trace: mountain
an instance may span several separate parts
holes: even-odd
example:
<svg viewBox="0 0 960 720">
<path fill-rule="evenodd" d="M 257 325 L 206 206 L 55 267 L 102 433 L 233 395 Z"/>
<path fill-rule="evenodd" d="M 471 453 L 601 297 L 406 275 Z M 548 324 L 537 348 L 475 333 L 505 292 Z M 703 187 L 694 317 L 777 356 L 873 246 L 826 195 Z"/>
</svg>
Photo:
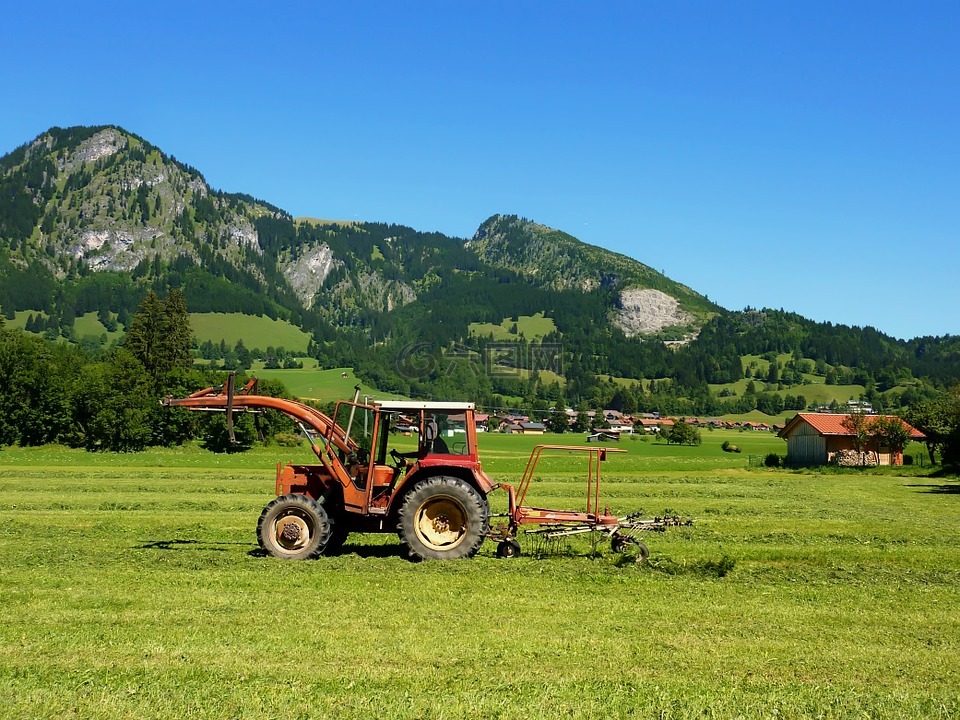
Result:
<svg viewBox="0 0 960 720">
<path fill-rule="evenodd" d="M 646 265 L 624 255 L 584 243 L 569 234 L 514 216 L 496 215 L 484 222 L 466 246 L 476 251 L 480 258 L 492 266 L 515 270 L 533 285 L 558 290 L 577 290 L 588 292 L 601 287 L 610 287 L 617 292 L 617 304 L 612 320 L 628 335 L 656 333 L 668 328 L 678 328 L 692 333 L 707 320 L 723 310 L 691 289 L 674 281 Z"/>
<path fill-rule="evenodd" d="M 314 330 L 321 324 L 369 327 L 376 317 L 428 297 L 435 288 L 482 276 L 496 279 L 496 284 L 519 283 L 555 293 L 612 290 L 606 319 L 629 335 L 665 332 L 674 338 L 694 333 L 705 320 L 721 310 L 696 293 L 628 257 L 582 243 L 571 235 L 511 216 L 493 216 L 469 242 L 395 225 L 296 220 L 271 203 L 212 189 L 199 171 L 176 160 L 140 137 L 116 127 L 53 128 L 0 159 L 0 268 L 5 280 L 0 302 L 5 310 L 53 310 L 66 317 L 88 311 L 130 309 L 138 287 L 184 285 L 191 310 L 238 311 L 284 317 Z M 89 288 L 104 285 L 114 288 L 112 298 Z"/>
<path fill-rule="evenodd" d="M 150 285 L 184 285 L 199 309 L 212 309 L 211 302 L 238 310 L 276 316 L 281 308 L 296 308 L 295 295 L 259 241 L 257 226 L 263 219 L 284 216 L 280 209 L 247 196 L 226 194 L 212 190 L 198 171 L 175 160 L 141 138 L 114 127 L 53 129 L 0 159 L 0 272 L 4 281 L 0 289 L 0 300 L 5 310 L 28 309 L 56 313 L 69 323 L 70 316 L 92 310 L 131 311 Z"/>
</svg>

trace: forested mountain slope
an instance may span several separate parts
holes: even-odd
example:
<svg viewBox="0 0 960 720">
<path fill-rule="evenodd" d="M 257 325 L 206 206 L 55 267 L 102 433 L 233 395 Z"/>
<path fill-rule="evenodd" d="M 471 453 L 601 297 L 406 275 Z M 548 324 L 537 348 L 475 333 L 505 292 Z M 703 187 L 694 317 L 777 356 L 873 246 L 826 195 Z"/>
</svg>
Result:
<svg viewBox="0 0 960 720">
<path fill-rule="evenodd" d="M 613 320 L 628 335 L 657 332 L 666 327 L 680 327 L 692 332 L 721 309 L 698 293 L 629 257 L 581 242 L 569 234 L 514 216 L 496 215 L 484 222 L 466 246 L 475 250 L 481 258 L 493 266 L 512 269 L 533 285 L 558 290 L 577 290 L 588 292 L 601 288 L 608 288 L 614 291 L 617 302 Z"/>
<path fill-rule="evenodd" d="M 0 159 L 0 272 L 3 278 L 0 302 L 5 311 L 42 309 L 69 324 L 71 315 L 102 309 L 129 312 L 147 287 L 184 286 L 192 311 L 236 311 L 285 317 L 314 331 L 330 324 L 370 329 L 393 310 L 425 298 L 425 304 L 448 299 L 437 289 L 467 281 L 482 297 L 483 287 L 516 284 L 557 292 L 591 293 L 602 289 L 607 319 L 622 325 L 628 334 L 659 332 L 674 325 L 673 334 L 692 332 L 718 309 L 693 292 L 632 259 L 584 244 L 569 235 L 514 217 L 492 217 L 470 242 L 390 224 L 298 222 L 280 208 L 245 195 L 224 193 L 210 188 L 200 173 L 137 136 L 116 127 L 53 128 Z M 514 307 L 479 312 L 472 322 L 524 311 L 530 303 L 514 303 Z M 639 312 L 646 318 L 641 328 L 620 321 Z M 654 300 L 624 293 L 656 289 Z M 494 244 L 506 240 L 508 252 L 494 252 Z"/>
</svg>

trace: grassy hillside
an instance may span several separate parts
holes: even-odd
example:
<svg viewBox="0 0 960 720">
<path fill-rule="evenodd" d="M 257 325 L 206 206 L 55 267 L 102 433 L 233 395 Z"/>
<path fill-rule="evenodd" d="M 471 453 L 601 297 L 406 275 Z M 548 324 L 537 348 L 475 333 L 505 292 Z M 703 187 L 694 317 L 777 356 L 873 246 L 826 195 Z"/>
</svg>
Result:
<svg viewBox="0 0 960 720">
<path fill-rule="evenodd" d="M 768 391 L 782 396 L 789 395 L 803 395 L 808 403 L 816 403 L 829 404 L 832 400 L 844 405 L 850 398 L 857 399 L 865 392 L 865 387 L 861 385 L 827 385 L 822 382 L 803 385 L 796 385 L 780 390 L 775 390 Z M 731 391 L 739 396 L 745 395 L 750 379 L 741 379 L 734 383 L 716 384 L 709 385 L 711 392 L 716 395 L 725 390 Z M 760 380 L 754 380 L 756 392 L 766 392 L 765 387 L 766 383 Z"/>
<path fill-rule="evenodd" d="M 541 383 L 546 384 L 556 383 L 562 386 L 566 385 L 566 378 L 550 370 L 545 369 L 538 371 L 539 378 Z M 517 377 L 523 380 L 528 380 L 531 375 L 531 371 L 524 369 L 518 369 L 514 371 Z"/>
<path fill-rule="evenodd" d="M 193 334 L 200 342 L 208 340 L 216 344 L 222 340 L 232 347 L 241 338 L 247 348 L 259 348 L 264 351 L 268 346 L 281 347 L 294 352 L 305 353 L 311 337 L 300 329 L 282 320 L 274 320 L 268 317 L 244 315 L 239 313 L 190 313 L 190 321 Z"/>
<path fill-rule="evenodd" d="M 617 511 L 677 512 L 695 518 L 695 526 L 647 536 L 651 562 L 640 566 L 580 537 L 543 556 L 532 555 L 533 539 L 521 535 L 522 558 L 498 561 L 489 541 L 472 561 L 414 564 L 401 559 L 395 534 L 350 536 L 343 555 L 307 562 L 284 562 L 260 556 L 254 534 L 257 516 L 271 497 L 275 462 L 309 460 L 307 448 L 263 449 L 225 457 L 189 447 L 118 456 L 48 448 L 7 449 L 0 457 L 0 589 L 0 692 L 6 717 L 184 718 L 265 717 L 413 718 L 780 717 L 951 718 L 960 714 L 960 668 L 955 659 L 960 627 L 960 505 L 955 482 L 890 472 L 813 473 L 746 469 L 746 457 L 721 454 L 716 434 L 707 435 L 702 448 L 678 448 L 634 441 L 604 464 L 603 501 Z M 529 500 L 548 507 L 582 508 L 584 484 L 581 458 L 564 457 L 546 464 L 533 486 Z M 485 436 L 480 439 L 485 466 L 497 482 L 517 482 L 533 439 Z M 503 491 L 491 495 L 496 510 L 506 506 Z M 290 661 L 292 650 L 310 669 Z"/>
<path fill-rule="evenodd" d="M 261 378 L 281 381 L 295 397 L 327 402 L 343 399 L 352 399 L 354 395 L 354 386 L 359 383 L 352 368 L 318 369 L 307 366 L 302 369 L 263 369 L 261 363 L 252 367 L 251 374 Z M 361 383 L 361 401 L 365 395 L 381 399 L 396 398 L 400 396 L 378 391 L 365 383 Z M 342 377 L 345 372 L 348 377 Z"/>
<path fill-rule="evenodd" d="M 499 324 L 489 323 L 470 323 L 469 328 L 469 334 L 480 337 L 486 337 L 492 334 L 495 341 L 516 341 L 522 334 L 528 341 L 538 340 L 557 330 L 553 319 L 545 317 L 543 311 L 531 316 L 525 315 L 518 315 L 516 321 L 505 317 Z M 516 332 L 510 332 L 514 325 L 516 325 Z"/>
<path fill-rule="evenodd" d="M 37 314 L 36 312 L 28 311 L 17 311 L 14 318 L 5 320 L 6 326 L 10 328 L 24 329 L 28 319 L 31 314 Z M 44 313 L 40 314 L 45 317 Z"/>
<path fill-rule="evenodd" d="M 641 379 L 616 377 L 604 374 L 598 374 L 597 376 L 600 381 L 605 382 L 611 382 L 621 387 L 627 388 L 631 388 L 638 385 L 644 388 L 644 390 L 649 390 L 650 381 Z"/>
<path fill-rule="evenodd" d="M 91 335 L 99 337 L 105 334 L 109 343 L 124 337 L 125 331 L 120 325 L 116 331 L 109 332 L 100 321 L 96 312 L 89 312 L 77 318 L 74 325 L 77 337 L 83 338 L 86 335 Z"/>
</svg>

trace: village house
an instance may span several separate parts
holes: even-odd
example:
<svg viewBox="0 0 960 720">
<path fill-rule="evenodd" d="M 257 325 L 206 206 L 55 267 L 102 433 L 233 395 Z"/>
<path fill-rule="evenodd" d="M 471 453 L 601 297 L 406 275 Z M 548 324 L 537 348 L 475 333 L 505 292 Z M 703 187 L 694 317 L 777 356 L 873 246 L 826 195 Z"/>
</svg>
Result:
<svg viewBox="0 0 960 720">
<path fill-rule="evenodd" d="M 615 432 L 623 434 L 632 434 L 634 431 L 634 424 L 627 416 L 622 416 L 618 419 L 610 421 L 610 427 L 609 429 Z"/>
<path fill-rule="evenodd" d="M 649 434 L 650 433 L 656 433 L 660 432 L 661 421 L 657 419 L 647 418 L 642 417 L 635 421 L 635 428 Z"/>
<path fill-rule="evenodd" d="M 543 423 L 523 421 L 507 424 L 502 431 L 511 434 L 517 434 L 540 435 L 544 434 L 546 427 Z"/>
<path fill-rule="evenodd" d="M 536 435 L 543 435 L 547 427 L 542 423 L 536 422 L 520 422 L 518 424 L 520 428 L 520 432 L 523 434 Z"/>
<path fill-rule="evenodd" d="M 842 423 L 850 416 L 846 414 L 799 413 L 777 434 L 787 442 L 787 454 L 786 461 L 788 465 L 823 465 L 833 462 L 836 454 L 846 452 L 855 452 L 854 434 Z M 873 454 L 876 462 L 881 465 L 903 465 L 903 452 L 881 447 L 862 448 Z M 904 421 L 900 420 L 908 430 L 912 440 L 921 440 L 925 438 L 923 434 Z M 868 420 L 881 416 L 868 416 Z M 896 416 L 885 416 L 892 419 Z"/>
</svg>

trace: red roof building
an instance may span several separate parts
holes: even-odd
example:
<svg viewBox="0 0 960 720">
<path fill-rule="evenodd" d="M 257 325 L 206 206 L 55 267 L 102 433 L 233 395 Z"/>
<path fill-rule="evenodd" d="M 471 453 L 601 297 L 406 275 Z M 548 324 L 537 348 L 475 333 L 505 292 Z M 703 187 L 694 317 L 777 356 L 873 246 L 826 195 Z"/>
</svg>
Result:
<svg viewBox="0 0 960 720">
<path fill-rule="evenodd" d="M 844 420 L 851 416 L 847 414 L 799 413 L 777 434 L 787 442 L 787 465 L 821 465 L 831 463 L 839 452 L 855 451 L 853 432 L 844 426 Z M 879 447 L 862 448 L 875 456 L 875 464 L 886 465 L 903 465 L 902 450 Z M 899 420 L 909 431 L 911 440 L 923 440 L 925 435 L 896 416 L 884 416 Z M 867 416 L 868 424 L 883 416 Z"/>
</svg>

